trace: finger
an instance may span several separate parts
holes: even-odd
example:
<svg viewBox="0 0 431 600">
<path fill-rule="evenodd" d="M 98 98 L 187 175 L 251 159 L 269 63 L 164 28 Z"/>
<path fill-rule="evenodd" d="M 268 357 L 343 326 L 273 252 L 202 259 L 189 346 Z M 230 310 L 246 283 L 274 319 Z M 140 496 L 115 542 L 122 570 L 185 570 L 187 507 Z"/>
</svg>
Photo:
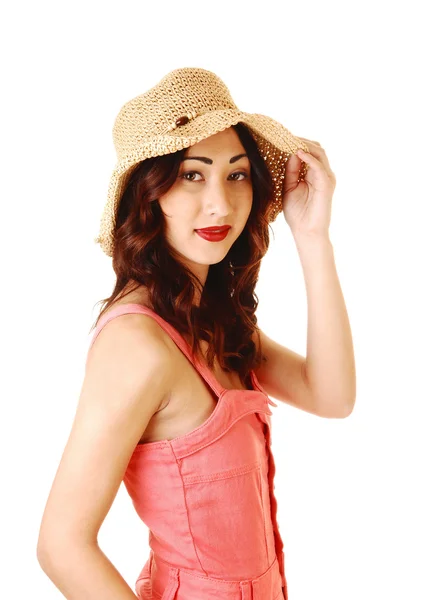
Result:
<svg viewBox="0 0 431 600">
<path fill-rule="evenodd" d="M 310 166 L 314 168 L 327 170 L 327 169 L 323 162 L 323 156 L 316 156 L 316 151 L 311 150 L 307 153 L 300 149 L 297 149 L 296 155 Z"/>
<path fill-rule="evenodd" d="M 313 145 L 310 143 L 308 143 L 309 147 L 309 155 L 310 155 L 319 161 L 329 175 L 333 174 L 332 170 L 330 166 L 328 158 L 324 149 L 319 146 Z"/>
<path fill-rule="evenodd" d="M 309 164 L 316 166 L 321 166 L 321 163 L 319 159 L 310 152 L 307 153 L 300 149 L 298 149 L 296 153 L 297 156 L 302 160 L 308 164 Z"/>
<path fill-rule="evenodd" d="M 302 138 L 306 144 L 309 148 L 309 153 L 316 157 L 320 158 L 318 159 L 323 159 L 323 157 L 327 155 L 326 154 L 325 150 L 323 149 L 321 145 L 315 142 Z"/>
<path fill-rule="evenodd" d="M 300 139 L 304 141 L 304 142 L 314 144 L 320 147 L 321 147 L 321 144 L 317 141 L 313 140 L 309 140 L 306 138 L 302 138 L 304 137 L 297 136 L 299 140 Z"/>
<path fill-rule="evenodd" d="M 285 174 L 283 185 L 283 190 L 289 190 L 295 188 L 297 184 L 301 169 L 302 163 L 306 160 L 302 161 L 300 157 L 293 153 L 289 158 L 286 163 Z"/>
<path fill-rule="evenodd" d="M 318 157 L 314 156 L 311 152 L 307 153 L 299 149 L 296 153 L 300 159 L 307 163 L 307 164 L 313 168 L 319 169 L 319 168 L 324 170 L 329 178 L 335 180 L 335 175 L 331 169 L 327 160 L 326 155 Z"/>
</svg>

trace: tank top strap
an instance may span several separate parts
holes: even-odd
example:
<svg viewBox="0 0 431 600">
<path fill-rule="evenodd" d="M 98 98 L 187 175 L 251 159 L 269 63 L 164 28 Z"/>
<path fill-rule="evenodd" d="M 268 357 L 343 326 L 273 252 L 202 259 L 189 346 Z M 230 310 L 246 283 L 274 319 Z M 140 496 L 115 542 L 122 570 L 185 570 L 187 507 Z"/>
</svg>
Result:
<svg viewBox="0 0 431 600">
<path fill-rule="evenodd" d="M 148 315 L 158 322 L 158 323 L 171 338 L 183 353 L 206 381 L 219 398 L 224 389 L 214 376 L 206 364 L 198 357 L 193 357 L 191 347 L 188 343 L 176 329 L 153 310 L 143 305 L 135 303 L 126 303 L 117 306 L 107 311 L 100 319 L 96 327 L 88 349 L 87 356 L 97 336 L 104 326 L 115 317 L 125 314 L 136 313 Z"/>
</svg>

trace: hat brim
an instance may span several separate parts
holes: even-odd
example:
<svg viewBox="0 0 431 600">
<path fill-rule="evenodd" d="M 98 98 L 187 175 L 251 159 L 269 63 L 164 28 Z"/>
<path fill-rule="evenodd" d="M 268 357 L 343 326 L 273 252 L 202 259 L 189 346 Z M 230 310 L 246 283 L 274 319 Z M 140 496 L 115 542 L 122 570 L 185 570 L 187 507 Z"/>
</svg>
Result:
<svg viewBox="0 0 431 600">
<path fill-rule="evenodd" d="M 273 180 L 275 192 L 269 221 L 273 221 L 282 209 L 282 187 L 286 160 L 300 148 L 308 152 L 308 147 L 279 122 L 265 115 L 245 112 L 233 109 L 222 109 L 200 115 L 166 134 L 153 136 L 150 140 L 144 141 L 139 149 L 119 160 L 112 173 L 109 184 L 107 200 L 101 217 L 99 234 L 94 241 L 100 244 L 103 251 L 110 257 L 113 253 L 113 233 L 118 205 L 134 166 L 148 158 L 165 155 L 187 148 L 240 122 L 248 126 L 262 156 L 267 164 Z M 302 177 L 305 173 L 307 165 L 303 163 Z"/>
</svg>

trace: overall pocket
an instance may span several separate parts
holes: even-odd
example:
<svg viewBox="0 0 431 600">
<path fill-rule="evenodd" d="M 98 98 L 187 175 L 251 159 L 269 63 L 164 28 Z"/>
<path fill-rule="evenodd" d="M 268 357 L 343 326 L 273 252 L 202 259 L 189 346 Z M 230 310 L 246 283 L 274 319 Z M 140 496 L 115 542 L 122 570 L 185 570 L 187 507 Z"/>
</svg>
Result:
<svg viewBox="0 0 431 600">
<path fill-rule="evenodd" d="M 202 569 L 208 573 L 224 573 L 228 566 L 230 578 L 245 579 L 262 570 L 268 562 L 266 537 L 268 525 L 264 513 L 264 499 L 262 495 L 261 466 L 258 460 L 235 468 L 208 474 L 184 477 L 184 489 L 189 518 L 190 529 Z"/>
<path fill-rule="evenodd" d="M 169 570 L 169 577 L 168 582 L 164 590 L 162 595 L 161 600 L 174 600 L 177 596 L 177 592 L 179 585 L 179 569 L 172 567 Z"/>
<path fill-rule="evenodd" d="M 135 591 L 137 595 L 140 600 L 152 600 L 152 594 L 151 571 L 151 563 L 152 557 L 151 554 L 143 567 L 135 583 Z"/>
</svg>

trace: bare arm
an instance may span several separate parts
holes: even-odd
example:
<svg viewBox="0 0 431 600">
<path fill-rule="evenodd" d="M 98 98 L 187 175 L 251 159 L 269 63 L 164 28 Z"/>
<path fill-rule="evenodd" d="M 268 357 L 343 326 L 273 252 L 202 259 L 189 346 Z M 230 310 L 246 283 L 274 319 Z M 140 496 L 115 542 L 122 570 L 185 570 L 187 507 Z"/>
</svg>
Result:
<svg viewBox="0 0 431 600">
<path fill-rule="evenodd" d="M 350 324 L 346 307 L 336 268 L 332 243 L 327 236 L 305 236 L 295 238 L 304 274 L 308 304 L 307 353 L 304 372 L 308 384 L 317 406 L 328 415 L 346 417 L 353 411 L 356 395 L 356 377 L 354 351 Z"/>
<path fill-rule="evenodd" d="M 133 451 L 153 415 L 160 407 L 169 394 L 172 382 L 170 351 L 161 338 L 159 327 L 150 316 L 130 314 L 117 317 L 105 325 L 89 352 L 84 380 L 73 425 L 50 492 L 41 523 L 36 557 L 44 571 L 66 598 L 73 600 L 130 600 L 137 597 L 98 546 L 97 535 L 118 491 Z"/>
<path fill-rule="evenodd" d="M 352 412 L 355 403 L 356 379 L 353 345 L 348 317 L 335 267 L 332 245 L 328 239 L 305 236 L 302 240 L 297 237 L 296 241 L 304 270 L 308 301 L 308 319 L 307 354 L 306 358 L 272 339 L 259 329 L 263 352 L 267 359 L 256 370 L 256 376 L 268 395 L 303 410 L 321 417 L 330 418 L 344 418 Z M 258 331 L 253 334 L 254 342 L 258 344 Z"/>
<path fill-rule="evenodd" d="M 38 559 L 44 572 L 66 598 L 72 600 L 132 600 L 137 600 L 136 595 L 115 567 L 96 544 L 74 542 L 66 547 L 62 542 L 57 550 L 53 544 L 46 553 L 43 549 L 39 550 Z"/>
</svg>

